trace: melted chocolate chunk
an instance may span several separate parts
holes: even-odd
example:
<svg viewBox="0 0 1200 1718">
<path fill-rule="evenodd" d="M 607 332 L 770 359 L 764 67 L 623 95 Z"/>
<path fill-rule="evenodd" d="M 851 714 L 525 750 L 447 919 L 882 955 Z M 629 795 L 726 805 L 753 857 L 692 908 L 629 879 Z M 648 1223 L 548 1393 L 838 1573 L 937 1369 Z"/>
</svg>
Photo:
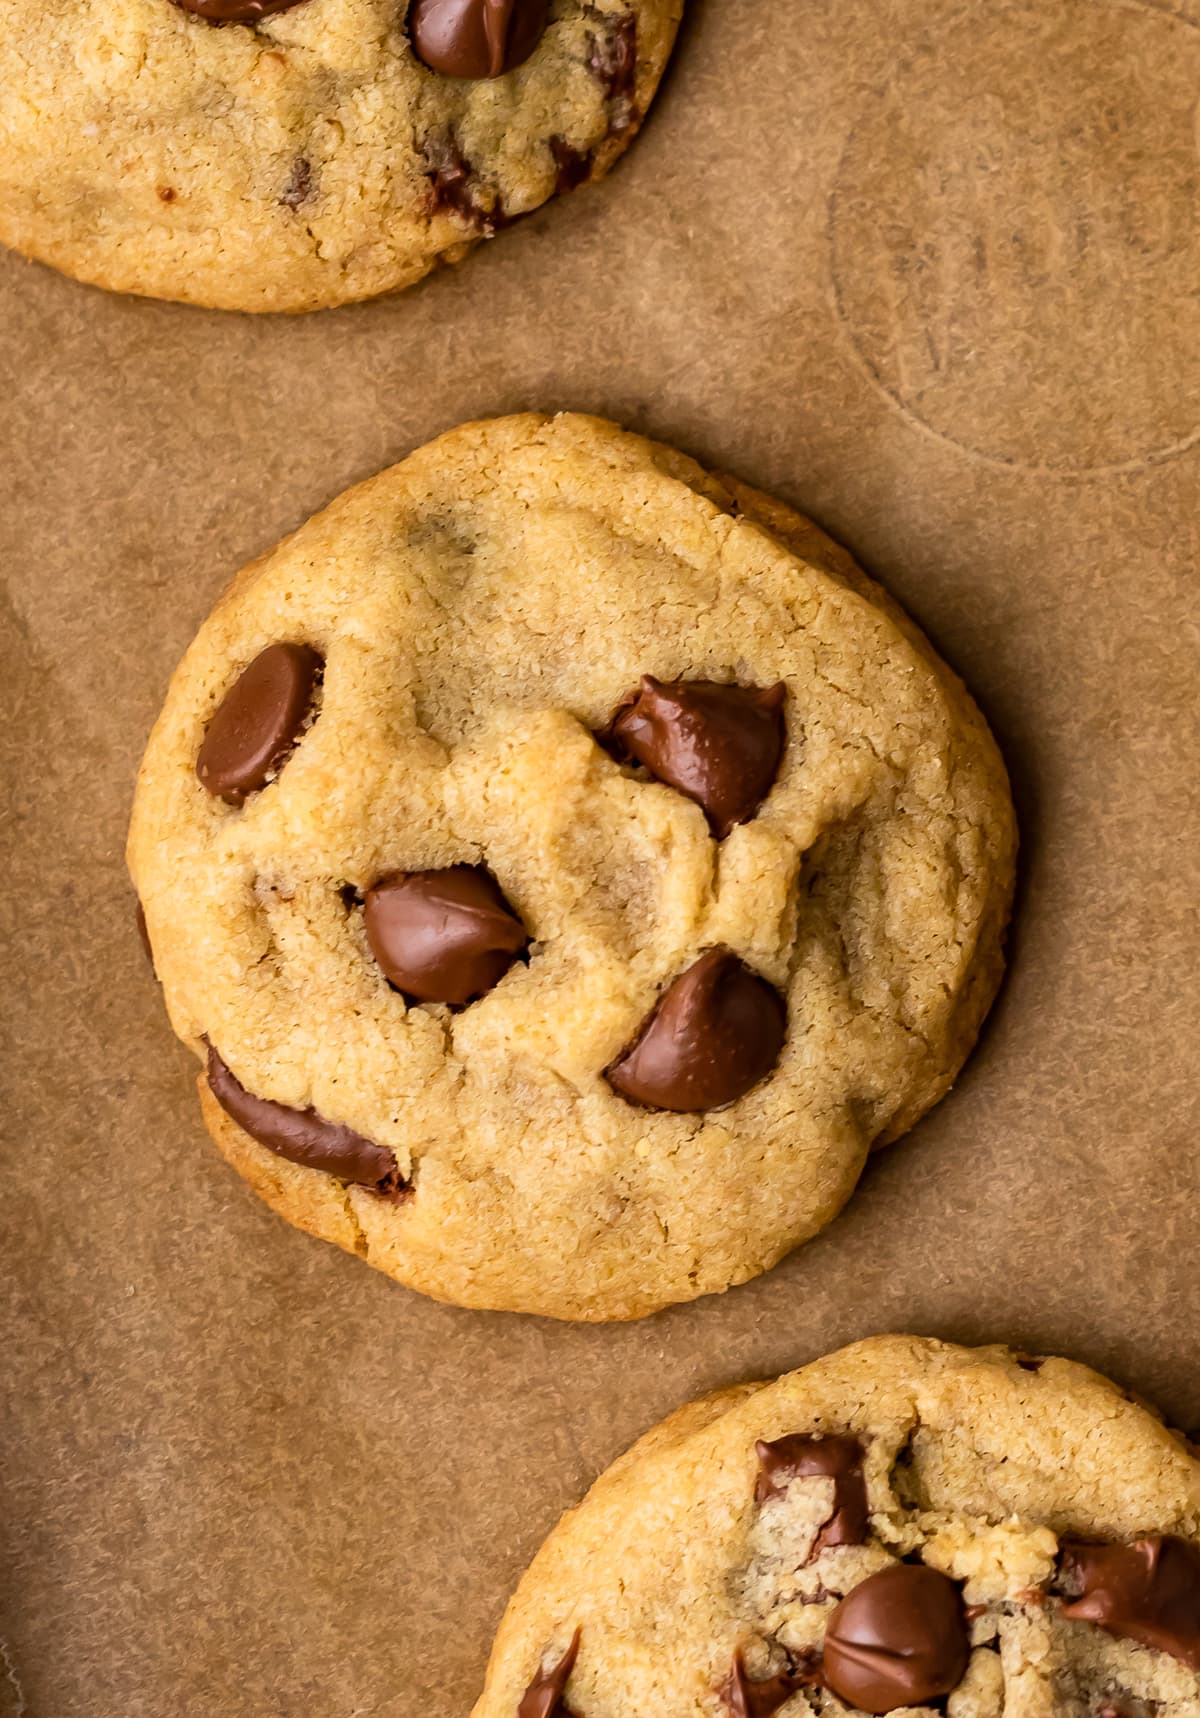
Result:
<svg viewBox="0 0 1200 1718">
<path fill-rule="evenodd" d="M 330 1174 L 340 1180 L 362 1186 L 395 1202 L 404 1197 L 405 1186 L 392 1153 L 343 1125 L 326 1120 L 311 1109 L 299 1110 L 255 1096 L 243 1087 L 210 1043 L 207 1061 L 207 1081 L 216 1100 L 237 1125 L 266 1148 L 289 1161 Z"/>
<path fill-rule="evenodd" d="M 548 14 L 548 0 L 413 0 L 408 17 L 409 32 L 416 57 L 429 68 L 451 78 L 478 80 L 495 78 L 517 67 L 530 57 L 544 32 Z"/>
<path fill-rule="evenodd" d="M 627 12 L 608 23 L 603 33 L 592 35 L 589 40 L 588 68 L 603 88 L 609 111 L 610 135 L 620 136 L 636 122 L 637 111 L 634 101 L 637 61 L 637 20 L 634 12 Z"/>
<path fill-rule="evenodd" d="M 511 224 L 499 203 L 489 210 L 482 198 L 480 184 L 453 135 L 427 138 L 425 149 L 426 172 L 431 186 L 431 205 L 434 213 L 450 212 L 475 227 L 486 237 Z"/>
<path fill-rule="evenodd" d="M 1175 1536 L 1147 1536 L 1127 1545 L 1066 1542 L 1061 1547 L 1060 1574 L 1070 1598 L 1061 1611 L 1066 1618 L 1095 1623 L 1111 1633 L 1179 1659 L 1192 1670 L 1200 1672 L 1200 1550 Z"/>
<path fill-rule="evenodd" d="M 787 1007 L 773 987 L 725 948 L 711 949 L 668 986 L 632 1044 L 605 1071 L 610 1084 L 625 1098 L 644 1107 L 681 1113 L 720 1108 L 740 1098 L 768 1074 L 777 1061 L 786 1033 Z"/>
<path fill-rule="evenodd" d="M 297 209 L 311 198 L 314 188 L 314 176 L 311 162 L 303 156 L 297 156 L 294 160 L 287 180 L 279 195 L 279 200 L 282 205 L 293 210 Z"/>
<path fill-rule="evenodd" d="M 415 1000 L 463 1006 L 494 987 L 528 944 L 529 936 L 519 918 L 512 912 L 494 879 L 483 868 L 461 865 L 431 871 L 391 874 L 367 891 L 364 906 L 365 929 L 372 951 L 389 982 Z"/>
<path fill-rule="evenodd" d="M 323 663 L 319 653 L 304 644 L 279 643 L 267 647 L 252 661 L 225 696 L 211 720 L 198 753 L 196 775 L 209 793 L 239 807 L 249 794 L 262 788 L 283 765 L 294 747 L 309 710 Z"/>
<path fill-rule="evenodd" d="M 827 1625 L 822 1662 L 822 1680 L 841 1700 L 870 1714 L 885 1714 L 898 1707 L 923 1705 L 953 1691 L 965 1674 L 969 1653 L 969 1638 L 959 1589 L 947 1577 L 923 1565 L 896 1564 L 869 1577 L 850 1592 L 834 1610 Z"/>
<path fill-rule="evenodd" d="M 733 1718 L 770 1718 L 799 1689 L 813 1684 L 815 1677 L 812 1669 L 796 1671 L 790 1668 L 760 1681 L 755 1681 L 750 1678 L 745 1666 L 742 1652 L 739 1648 L 735 1653 L 730 1671 L 716 1691 Z"/>
<path fill-rule="evenodd" d="M 303 2 L 301 0 L 174 0 L 175 4 L 184 10 L 210 23 L 220 25 L 230 23 L 255 24 L 268 15 L 285 11 Z"/>
<path fill-rule="evenodd" d="M 550 147 L 556 168 L 556 191 L 561 194 L 573 190 L 589 178 L 593 162 L 592 152 L 577 150 L 560 136 L 551 136 Z"/>
<path fill-rule="evenodd" d="M 654 777 L 700 805 L 716 838 L 723 839 L 735 825 L 751 819 L 776 782 L 785 736 L 783 711 L 786 689 L 782 682 L 764 689 L 699 680 L 663 683 L 648 674 L 615 711 L 605 738 L 616 751 L 644 765 Z"/>
<path fill-rule="evenodd" d="M 759 1503 L 785 1494 L 789 1478 L 819 1476 L 834 1480 L 833 1513 L 816 1534 L 812 1555 L 832 1546 L 864 1543 L 867 1535 L 868 1509 L 863 1469 L 863 1447 L 856 1438 L 846 1435 L 813 1436 L 797 1433 L 772 1442 L 759 1441 L 755 1444 L 760 1468 L 754 1496 Z"/>
<path fill-rule="evenodd" d="M 527 1688 L 518 1706 L 516 1718 L 568 1718 L 569 1711 L 564 1702 L 564 1690 L 578 1654 L 581 1632 L 577 1627 L 564 1654 L 549 1671 L 539 1670 Z"/>
<path fill-rule="evenodd" d="M 136 928 L 143 951 L 153 973 L 157 977 L 152 945 L 150 939 L 144 909 L 139 899 L 136 908 Z"/>
<path fill-rule="evenodd" d="M 427 141 L 425 153 L 435 212 L 450 211 L 472 221 L 480 218 L 481 212 L 475 202 L 470 169 L 454 138 L 432 138 Z"/>
</svg>

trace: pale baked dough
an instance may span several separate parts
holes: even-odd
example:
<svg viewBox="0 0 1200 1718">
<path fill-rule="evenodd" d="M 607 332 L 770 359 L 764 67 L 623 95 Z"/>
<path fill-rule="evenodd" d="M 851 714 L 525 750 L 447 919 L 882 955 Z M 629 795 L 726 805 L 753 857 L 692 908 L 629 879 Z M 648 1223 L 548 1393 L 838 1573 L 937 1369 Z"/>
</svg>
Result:
<svg viewBox="0 0 1200 1718">
<path fill-rule="evenodd" d="M 534 209 L 555 192 L 563 149 L 602 176 L 628 144 L 651 101 L 672 45 L 684 0 L 552 0 L 550 25 L 528 62 L 496 80 L 454 80 L 426 68 L 413 55 L 405 27 L 408 0 L 308 0 L 254 24 L 213 25 L 163 0 L 0 0 L 0 241 L 89 282 L 116 290 L 245 311 L 303 311 L 393 291 L 419 280 L 439 261 L 456 261 L 494 228 Z M 631 19 L 637 37 L 634 90 L 614 96 L 593 68 L 598 50 Z M 470 169 L 464 197 L 477 211 L 437 206 L 431 174 L 454 160 Z"/>
<path fill-rule="evenodd" d="M 578 1627 L 581 1646 L 565 1699 L 578 1718 L 729 1718 L 716 1692 L 739 1647 L 756 1679 L 779 1669 L 783 1654 L 818 1650 L 836 1600 L 870 1574 L 900 1558 L 920 1559 L 963 1585 L 964 1603 L 980 1609 L 970 1626 L 974 1648 L 964 1681 L 937 1710 L 950 1718 L 1092 1718 L 1108 1699 L 1162 1718 L 1200 1718 L 1200 1678 L 1179 1660 L 1060 1616 L 1052 1592 L 1059 1538 L 1128 1540 L 1148 1533 L 1175 1534 L 1200 1547 L 1200 1464 L 1148 1409 L 1093 1372 L 1067 1360 L 1020 1361 L 1003 1347 L 973 1350 L 906 1336 L 869 1339 L 767 1384 L 742 1386 L 685 1407 L 649 1434 L 599 1479 L 578 1509 L 564 1516 L 522 1579 L 498 1633 L 476 1718 L 511 1718 L 541 1661 L 554 1664 Z M 755 1503 L 756 1440 L 815 1433 L 853 1433 L 863 1444 L 871 1530 L 866 1543 L 826 1549 L 809 1560 L 815 1532 L 831 1511 L 831 1481 L 793 1478 L 783 1500 Z M 830 1692 L 799 1690 L 779 1710 L 779 1718 L 852 1713 Z"/>
<path fill-rule="evenodd" d="M 414 1195 L 399 1206 L 272 1155 L 233 1124 L 200 1082 L 207 1122 L 221 1150 L 277 1211 L 415 1288 L 456 1303 L 585 1319 L 625 1319 L 753 1277 L 829 1222 L 853 1190 L 871 1146 L 896 1138 L 949 1088 L 1000 979 L 1016 839 L 1003 765 L 977 709 L 912 624 L 809 522 L 744 486 L 710 477 L 686 457 L 592 418 L 529 416 L 465 425 L 345 495 L 240 575 L 181 663 L 141 769 L 128 853 L 174 1028 L 199 1054 L 207 1037 L 250 1091 L 345 1124 L 393 1151 Z M 593 736 L 641 674 L 787 683 L 787 741 L 778 781 L 755 818 L 716 843 L 695 803 L 616 764 Z M 790 1026 L 777 1071 L 728 1109 L 698 1116 L 648 1112 L 621 1099 L 602 1077 L 671 978 L 711 945 L 725 944 L 787 996 Z M 343 886 L 364 890 L 386 872 L 485 863 L 534 937 L 532 956 L 464 1012 L 406 1003 L 382 978 Z M 214 709 L 242 669 L 269 642 L 311 642 L 327 657 L 321 712 L 278 778 L 238 811 L 207 795 L 195 777 L 196 753 Z"/>
</svg>

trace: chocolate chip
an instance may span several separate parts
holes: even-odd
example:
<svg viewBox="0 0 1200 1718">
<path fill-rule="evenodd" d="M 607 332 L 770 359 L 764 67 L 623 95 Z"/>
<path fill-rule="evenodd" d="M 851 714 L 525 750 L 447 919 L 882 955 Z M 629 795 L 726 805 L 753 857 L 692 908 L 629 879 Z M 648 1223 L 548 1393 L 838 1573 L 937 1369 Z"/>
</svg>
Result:
<svg viewBox="0 0 1200 1718">
<path fill-rule="evenodd" d="M 494 879 L 483 868 L 459 865 L 439 870 L 390 874 L 367 891 L 364 908 L 365 926 L 370 947 L 389 982 L 417 1001 L 464 1005 L 494 987 L 528 944 L 528 932 L 509 906 Z"/>
<path fill-rule="evenodd" d="M 272 1152 L 292 1162 L 330 1174 L 340 1180 L 363 1186 L 382 1196 L 398 1202 L 406 1188 L 392 1153 L 343 1125 L 330 1122 L 311 1109 L 298 1110 L 255 1096 L 242 1086 L 210 1043 L 207 1058 L 207 1082 L 218 1103 L 244 1131 Z"/>
<path fill-rule="evenodd" d="M 550 147 L 556 168 L 556 191 L 561 194 L 573 190 L 589 178 L 593 162 L 592 152 L 577 150 L 562 137 L 555 135 L 550 138 Z"/>
<path fill-rule="evenodd" d="M 787 1008 L 776 990 L 727 949 L 717 948 L 706 953 L 668 986 L 631 1045 L 605 1070 L 608 1081 L 624 1098 L 648 1108 L 685 1112 L 717 1109 L 740 1098 L 769 1073 L 778 1059 L 786 1033 Z"/>
<path fill-rule="evenodd" d="M 298 4 L 302 0 L 173 0 L 182 9 L 211 23 L 219 25 L 229 23 L 255 24 L 265 16 L 287 10 Z"/>
<path fill-rule="evenodd" d="M 1155 1535 L 1142 1538 L 1127 1545 L 1066 1542 L 1061 1547 L 1060 1574 L 1071 1599 L 1062 1609 L 1063 1617 L 1095 1623 L 1113 1634 L 1177 1658 L 1193 1670 L 1200 1671 L 1200 1550 L 1180 1537 Z"/>
<path fill-rule="evenodd" d="M 622 12 L 621 16 L 609 22 L 602 34 L 593 34 L 588 45 L 588 69 L 602 86 L 605 100 L 621 110 L 627 125 L 633 123 L 633 94 L 638 84 L 638 20 L 632 12 Z"/>
<path fill-rule="evenodd" d="M 867 1536 L 868 1508 L 863 1469 L 863 1446 L 856 1438 L 846 1435 L 813 1436 L 798 1433 L 770 1442 L 759 1440 L 755 1446 L 760 1468 L 754 1496 L 759 1503 L 784 1495 L 790 1477 L 822 1476 L 834 1481 L 833 1513 L 820 1529 L 813 1544 L 813 1554 L 832 1546 L 863 1544 Z"/>
<path fill-rule="evenodd" d="M 578 1652 L 581 1632 L 577 1627 L 564 1654 L 549 1671 L 539 1670 L 528 1686 L 518 1706 L 516 1718 L 565 1718 L 568 1713 L 563 1698 L 566 1683 L 574 1666 Z"/>
<path fill-rule="evenodd" d="M 787 690 L 782 682 L 765 689 L 700 680 L 663 683 L 648 675 L 643 677 L 638 691 L 628 695 L 614 713 L 606 737 L 615 750 L 643 764 L 653 776 L 700 804 L 717 839 L 725 838 L 734 825 L 751 819 L 775 782 L 784 745 L 783 705 Z"/>
<path fill-rule="evenodd" d="M 322 658 L 306 644 L 276 643 L 263 650 L 248 666 L 224 698 L 210 722 L 198 755 L 196 773 L 209 793 L 238 807 L 250 793 L 262 788 L 283 765 L 293 748 L 311 704 L 314 688 L 323 666 Z"/>
<path fill-rule="evenodd" d="M 959 1590 L 945 1575 L 923 1565 L 895 1564 L 867 1578 L 844 1598 L 828 1620 L 823 1651 L 822 1676 L 827 1686 L 843 1701 L 870 1714 L 885 1714 L 898 1707 L 923 1705 L 953 1690 L 963 1678 L 969 1655 L 969 1639 Z"/>
<path fill-rule="evenodd" d="M 136 927 L 143 951 L 153 973 L 157 976 L 152 945 L 150 939 L 144 909 L 139 899 L 136 908 Z"/>
<path fill-rule="evenodd" d="M 413 0 L 408 17 L 409 32 L 416 57 L 429 68 L 451 78 L 479 80 L 495 78 L 523 63 L 532 54 L 546 27 L 549 0 Z"/>
<path fill-rule="evenodd" d="M 167 185 L 159 185 L 156 189 L 156 194 L 161 201 L 168 204 L 176 200 L 178 194 L 174 188 Z"/>
<path fill-rule="evenodd" d="M 1034 1374 L 1038 1373 L 1044 1364 L 1043 1358 L 1033 1356 L 1017 1355 L 1015 1357 L 1017 1366 L 1021 1369 Z"/>
<path fill-rule="evenodd" d="M 513 223 L 498 200 L 490 207 L 485 203 L 478 178 L 452 135 L 438 134 L 426 138 L 424 150 L 427 176 L 430 182 L 430 202 L 433 213 L 450 212 L 474 226 L 486 237 Z"/>
<path fill-rule="evenodd" d="M 426 141 L 425 152 L 426 165 L 431 184 L 432 201 L 435 212 L 449 211 L 471 220 L 479 218 L 481 212 L 474 198 L 470 169 L 455 140 L 450 137 L 431 137 Z"/>
<path fill-rule="evenodd" d="M 760 1681 L 751 1680 L 746 1670 L 742 1653 L 739 1648 L 735 1653 L 730 1671 L 717 1690 L 720 1699 L 734 1718 L 770 1718 L 799 1689 L 812 1685 L 815 1679 L 813 1670 L 797 1671 L 790 1668 Z"/>
<path fill-rule="evenodd" d="M 279 203 L 293 210 L 297 209 L 312 197 L 314 186 L 314 176 L 311 162 L 303 156 L 297 156 L 292 163 L 288 178 L 279 195 Z"/>
</svg>

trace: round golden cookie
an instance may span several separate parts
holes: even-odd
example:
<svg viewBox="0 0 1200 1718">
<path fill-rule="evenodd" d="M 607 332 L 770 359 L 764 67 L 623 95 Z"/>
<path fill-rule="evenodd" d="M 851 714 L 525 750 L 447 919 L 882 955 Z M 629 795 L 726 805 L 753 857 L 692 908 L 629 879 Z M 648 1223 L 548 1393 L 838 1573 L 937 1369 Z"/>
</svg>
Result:
<svg viewBox="0 0 1200 1718">
<path fill-rule="evenodd" d="M 116 290 L 243 311 L 302 311 L 362 299 L 410 285 L 562 191 L 603 175 L 631 141 L 655 92 L 674 39 L 684 0 L 40 0 L 0 0 L 0 241 L 85 281 Z"/>
<path fill-rule="evenodd" d="M 864 1341 L 769 1383 L 744 1385 L 687 1406 L 647 1435 L 597 1481 L 579 1508 L 564 1515 L 521 1581 L 499 1630 L 476 1718 L 811 1718 L 889 1712 L 963 1718 L 1200 1718 L 1200 1460 L 1144 1406 L 1084 1366 L 900 1336 Z"/>
<path fill-rule="evenodd" d="M 208 1065 L 200 1083 L 206 1121 L 221 1150 L 277 1211 L 416 1289 L 455 1303 L 594 1320 L 631 1318 L 753 1277 L 829 1222 L 852 1192 L 871 1147 L 902 1135 L 951 1085 L 996 989 L 1014 866 L 1014 826 L 1003 765 L 976 707 L 910 622 L 815 527 L 778 503 L 599 419 L 527 415 L 462 426 L 349 492 L 238 576 L 178 668 L 140 772 L 128 852 L 173 1027 Z M 647 698 L 647 675 L 685 768 L 717 760 L 750 797 L 718 814 L 616 741 Z M 671 714 L 677 688 L 702 703 Z"/>
</svg>

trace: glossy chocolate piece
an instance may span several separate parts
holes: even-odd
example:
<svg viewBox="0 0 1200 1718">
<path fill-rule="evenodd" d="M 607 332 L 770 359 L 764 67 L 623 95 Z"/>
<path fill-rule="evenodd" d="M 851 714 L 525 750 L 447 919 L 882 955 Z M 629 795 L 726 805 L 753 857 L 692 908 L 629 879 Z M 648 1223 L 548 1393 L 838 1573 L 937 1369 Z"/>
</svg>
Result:
<svg viewBox="0 0 1200 1718">
<path fill-rule="evenodd" d="M 581 1632 L 577 1627 L 564 1654 L 549 1671 L 539 1670 L 528 1686 L 517 1708 L 517 1718 L 568 1718 L 569 1710 L 564 1703 L 564 1690 L 578 1654 Z"/>
<path fill-rule="evenodd" d="M 225 1112 L 248 1134 L 272 1152 L 296 1164 L 324 1172 L 346 1182 L 361 1185 L 382 1196 L 398 1200 L 405 1188 L 393 1154 L 343 1125 L 330 1122 L 311 1109 L 298 1110 L 255 1096 L 242 1086 L 210 1043 L 207 1058 L 207 1080 L 211 1091 Z"/>
<path fill-rule="evenodd" d="M 279 771 L 291 753 L 308 714 L 323 661 L 316 651 L 304 644 L 276 643 L 260 652 L 226 694 L 210 722 L 197 757 L 196 775 L 209 793 L 239 807 L 249 794 L 262 788 Z"/>
<path fill-rule="evenodd" d="M 637 692 L 629 694 L 613 715 L 607 735 L 614 750 L 645 766 L 656 779 L 672 787 L 702 807 L 714 835 L 722 840 L 734 826 L 752 818 L 776 781 L 784 744 L 784 682 L 763 689 L 701 680 L 661 682 L 646 674 Z"/>
<path fill-rule="evenodd" d="M 766 1077 L 777 1062 L 786 1034 L 787 1009 L 778 992 L 727 949 L 717 948 L 706 953 L 668 986 L 633 1042 L 606 1070 L 607 1081 L 625 1098 L 647 1108 L 681 1112 L 696 1112 L 720 1108 L 735 1101 Z"/>
<path fill-rule="evenodd" d="M 719 1697 L 733 1718 L 770 1718 L 801 1688 L 812 1685 L 815 1679 L 812 1671 L 786 1670 L 759 1681 L 752 1680 L 746 1669 L 742 1653 L 739 1648 L 735 1653 L 730 1671 L 718 1688 Z"/>
<path fill-rule="evenodd" d="M 429 68 L 451 78 L 472 80 L 493 79 L 515 68 L 531 56 L 546 28 L 549 0 L 412 0 L 408 17 L 408 31 L 417 58 Z"/>
<path fill-rule="evenodd" d="M 367 891 L 364 904 L 365 927 L 371 949 L 389 982 L 414 1000 L 463 1006 L 493 988 L 529 943 L 528 933 L 505 899 L 494 879 L 481 867 L 458 865 L 439 870 L 390 874 Z"/>
<path fill-rule="evenodd" d="M 173 0 L 180 8 L 212 24 L 255 24 L 266 16 L 288 10 L 299 4 L 303 0 Z"/>
<path fill-rule="evenodd" d="M 633 1042 L 606 1071 L 610 1086 L 630 1101 L 651 1110 L 716 1110 L 743 1097 L 775 1068 L 787 1031 L 787 1007 L 778 991 L 726 948 L 711 948 L 669 984 Z"/>
<path fill-rule="evenodd" d="M 867 1536 L 868 1508 L 863 1469 L 863 1447 L 856 1438 L 846 1435 L 814 1436 L 796 1433 L 771 1442 L 759 1441 L 755 1444 L 760 1468 L 755 1491 L 756 1502 L 784 1495 L 790 1477 L 827 1477 L 834 1482 L 833 1513 L 816 1534 L 812 1555 L 831 1546 L 864 1544 Z"/>
<path fill-rule="evenodd" d="M 886 1714 L 898 1707 L 923 1705 L 951 1692 L 963 1678 L 969 1657 L 969 1638 L 959 1588 L 944 1575 L 923 1565 L 896 1564 L 871 1576 L 850 1591 L 833 1612 L 827 1625 L 822 1660 L 822 1677 L 826 1685 L 847 1704 L 872 1714 Z"/>
<path fill-rule="evenodd" d="M 1068 1541 L 1061 1546 L 1060 1573 L 1070 1597 L 1061 1614 L 1070 1619 L 1095 1623 L 1115 1635 L 1177 1658 L 1194 1671 L 1200 1672 L 1200 1551 L 1188 1542 L 1175 1536 L 1148 1536 L 1127 1544 L 1089 1544 Z"/>
</svg>

